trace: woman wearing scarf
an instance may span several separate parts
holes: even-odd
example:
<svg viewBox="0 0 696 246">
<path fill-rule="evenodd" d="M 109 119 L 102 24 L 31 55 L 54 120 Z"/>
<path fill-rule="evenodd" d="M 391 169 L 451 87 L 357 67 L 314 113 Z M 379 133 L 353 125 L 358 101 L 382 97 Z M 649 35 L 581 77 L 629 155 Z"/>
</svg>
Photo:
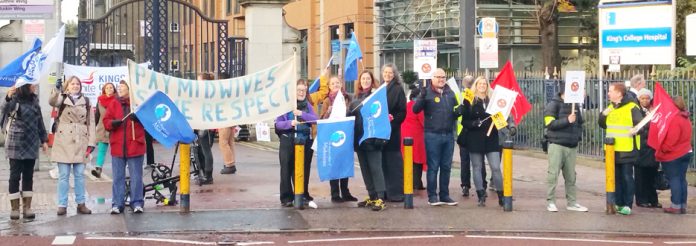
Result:
<svg viewBox="0 0 696 246">
<path fill-rule="evenodd" d="M 57 188 L 58 206 L 57 215 L 61 216 L 66 215 L 67 211 L 70 173 L 72 172 L 74 177 L 74 184 L 75 200 L 78 214 L 91 214 L 91 210 L 86 207 L 84 171 L 85 163 L 89 162 L 91 153 L 96 145 L 94 113 L 88 99 L 82 93 L 82 86 L 81 82 L 77 77 L 73 76 L 68 81 L 68 83 L 63 93 L 60 92 L 60 84 L 57 84 L 57 89 L 52 91 L 49 103 L 51 106 L 59 108 L 57 129 L 55 133 L 55 138 L 51 154 L 51 160 L 58 163 L 59 175 L 59 179 Z"/>
<path fill-rule="evenodd" d="M 98 98 L 97 109 L 95 118 L 97 121 L 95 122 L 96 128 L 97 153 L 96 164 L 96 168 L 91 171 L 92 175 L 98 178 L 100 178 L 107 151 L 109 146 L 109 134 L 104 127 L 104 125 L 99 123 L 103 121 L 103 117 L 105 116 L 107 106 L 111 104 L 116 98 L 116 91 L 115 87 L 113 83 L 106 83 L 102 88 L 102 94 Z"/>
<path fill-rule="evenodd" d="M 406 96 L 400 78 L 398 70 L 394 64 L 385 64 L 382 69 L 382 83 L 387 83 L 387 100 L 391 131 L 390 139 L 384 147 L 382 153 L 382 162 L 387 192 L 387 200 L 391 202 L 403 202 L 404 198 L 403 189 L 403 160 L 401 152 L 401 125 L 405 119 L 406 115 Z"/>
</svg>

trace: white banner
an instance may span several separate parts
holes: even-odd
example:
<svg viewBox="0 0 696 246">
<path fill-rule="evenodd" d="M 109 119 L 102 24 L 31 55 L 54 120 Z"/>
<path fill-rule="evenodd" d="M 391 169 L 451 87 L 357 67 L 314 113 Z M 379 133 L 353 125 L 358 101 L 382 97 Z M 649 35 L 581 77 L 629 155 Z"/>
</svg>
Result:
<svg viewBox="0 0 696 246">
<path fill-rule="evenodd" d="M 296 108 L 296 91 L 297 69 L 295 65 L 295 58 L 293 57 L 266 69 L 246 76 L 222 80 L 201 81 L 182 79 L 155 72 L 129 61 L 129 71 L 131 95 L 131 106 L 134 108 L 144 101 L 152 91 L 159 90 L 168 95 L 186 117 L 193 129 L 214 129 L 228 127 L 236 125 L 248 124 L 271 120 Z"/>
<path fill-rule="evenodd" d="M 480 38 L 479 41 L 479 68 L 498 68 L 498 38 Z"/>
<path fill-rule="evenodd" d="M 418 74 L 419 79 L 431 79 L 433 73 L 437 67 L 437 40 L 414 40 L 414 69 Z"/>
<path fill-rule="evenodd" d="M 128 66 L 114 67 L 100 67 L 78 66 L 68 64 L 64 64 L 64 74 L 67 82 L 73 75 L 79 78 L 82 83 L 82 91 L 85 96 L 88 97 L 92 106 L 96 106 L 97 99 L 101 92 L 103 86 L 108 83 L 113 83 L 117 92 L 118 85 L 121 80 L 128 80 Z M 63 86 L 67 86 L 66 82 Z"/>
</svg>

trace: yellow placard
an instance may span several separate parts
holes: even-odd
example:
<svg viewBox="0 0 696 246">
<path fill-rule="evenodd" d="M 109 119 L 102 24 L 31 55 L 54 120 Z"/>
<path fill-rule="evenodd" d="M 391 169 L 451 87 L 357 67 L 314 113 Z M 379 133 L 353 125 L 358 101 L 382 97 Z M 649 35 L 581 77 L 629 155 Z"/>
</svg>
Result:
<svg viewBox="0 0 696 246">
<path fill-rule="evenodd" d="M 503 112 L 499 112 L 494 115 L 491 116 L 493 122 L 498 130 L 499 130 L 506 127 L 508 124 L 502 113 Z"/>
<path fill-rule="evenodd" d="M 468 88 L 466 88 L 463 93 L 463 95 L 464 99 L 468 101 L 471 104 L 474 98 L 474 94 L 472 90 Z"/>
</svg>

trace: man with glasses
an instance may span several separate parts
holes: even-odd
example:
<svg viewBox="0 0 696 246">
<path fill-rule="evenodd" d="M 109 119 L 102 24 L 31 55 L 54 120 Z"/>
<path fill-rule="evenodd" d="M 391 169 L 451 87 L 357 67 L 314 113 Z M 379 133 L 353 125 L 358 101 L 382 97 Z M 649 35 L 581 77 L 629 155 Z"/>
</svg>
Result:
<svg viewBox="0 0 696 246">
<path fill-rule="evenodd" d="M 428 202 L 431 206 L 446 205 L 454 206 L 458 203 L 451 199 L 448 191 L 454 148 L 454 135 L 456 131 L 456 120 L 459 115 L 459 110 L 455 110 L 458 104 L 455 94 L 446 84 L 446 75 L 444 70 L 439 68 L 434 72 L 432 81 L 430 85 L 422 85 L 421 92 L 412 108 L 414 113 L 418 113 L 424 111 L 425 120 L 424 125 L 424 133 L 427 161 L 427 182 Z M 436 192 L 439 183 L 439 193 Z M 440 171 L 439 178 L 438 183 L 438 171 Z"/>
</svg>

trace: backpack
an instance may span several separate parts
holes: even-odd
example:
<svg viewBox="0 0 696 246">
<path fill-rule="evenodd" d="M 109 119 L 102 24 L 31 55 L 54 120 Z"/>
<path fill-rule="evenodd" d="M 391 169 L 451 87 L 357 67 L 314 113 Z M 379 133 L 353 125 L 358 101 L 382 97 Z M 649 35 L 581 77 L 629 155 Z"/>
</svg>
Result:
<svg viewBox="0 0 696 246">
<path fill-rule="evenodd" d="M 59 122 L 59 120 L 66 106 L 64 102 L 68 95 L 64 94 L 63 93 L 61 102 L 62 102 L 61 106 L 59 108 L 58 114 L 52 126 L 51 132 L 54 134 L 56 133 Z M 89 114 L 91 109 L 89 98 L 83 96 L 86 102 L 85 107 L 86 105 L 86 110 L 87 114 Z M 87 115 L 86 119 L 85 124 L 88 128 L 89 126 L 89 117 Z"/>
</svg>

